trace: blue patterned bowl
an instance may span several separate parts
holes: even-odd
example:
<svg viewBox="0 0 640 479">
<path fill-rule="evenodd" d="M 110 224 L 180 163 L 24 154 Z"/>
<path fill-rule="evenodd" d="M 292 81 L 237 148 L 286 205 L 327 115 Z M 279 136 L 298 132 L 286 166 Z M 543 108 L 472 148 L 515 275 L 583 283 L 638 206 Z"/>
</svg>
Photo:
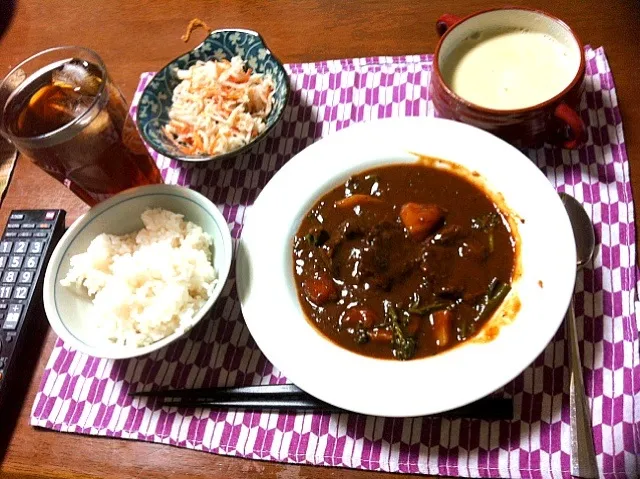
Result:
<svg viewBox="0 0 640 479">
<path fill-rule="evenodd" d="M 234 29 L 215 30 L 197 47 L 173 60 L 158 72 L 143 91 L 138 107 L 137 118 L 138 128 L 145 142 L 162 155 L 183 161 L 200 162 L 223 159 L 237 155 L 251 148 L 265 137 L 282 117 L 289 92 L 289 83 L 288 76 L 281 62 L 272 54 L 259 34 L 250 30 Z M 246 145 L 231 152 L 217 155 L 185 155 L 166 135 L 161 128 L 169 122 L 168 112 L 171 106 L 173 90 L 180 82 L 176 74 L 176 69 L 186 69 L 198 61 L 230 59 L 236 55 L 240 56 L 248 66 L 258 73 L 271 74 L 275 87 L 272 110 L 266 119 L 266 129 Z"/>
</svg>

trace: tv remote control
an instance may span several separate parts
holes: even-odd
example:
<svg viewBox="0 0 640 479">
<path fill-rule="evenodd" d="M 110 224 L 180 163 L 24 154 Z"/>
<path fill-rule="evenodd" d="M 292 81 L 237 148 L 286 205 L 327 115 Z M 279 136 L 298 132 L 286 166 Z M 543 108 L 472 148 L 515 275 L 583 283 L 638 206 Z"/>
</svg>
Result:
<svg viewBox="0 0 640 479">
<path fill-rule="evenodd" d="M 12 393 L 11 385 L 14 378 L 25 371 L 20 366 L 21 353 L 28 344 L 30 337 L 38 331 L 45 331 L 47 322 L 42 305 L 42 284 L 48 261 L 55 246 L 60 239 L 65 229 L 65 210 L 12 210 L 0 241 L 0 407 L 4 408 L 5 402 Z"/>
</svg>

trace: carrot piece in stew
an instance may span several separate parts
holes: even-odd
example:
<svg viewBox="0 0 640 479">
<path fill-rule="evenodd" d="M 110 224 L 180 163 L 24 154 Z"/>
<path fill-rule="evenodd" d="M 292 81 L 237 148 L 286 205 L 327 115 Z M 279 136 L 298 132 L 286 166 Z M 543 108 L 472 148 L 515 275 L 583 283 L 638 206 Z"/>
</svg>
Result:
<svg viewBox="0 0 640 479">
<path fill-rule="evenodd" d="M 430 204 L 406 203 L 401 207 L 400 214 L 400 218 L 411 237 L 418 241 L 424 240 L 427 236 L 438 228 L 444 219 L 444 211 L 437 205 Z"/>
<path fill-rule="evenodd" d="M 393 339 L 393 334 L 391 330 L 381 328 L 377 328 L 372 331 L 370 336 L 372 342 L 381 343 L 390 343 Z"/>
<path fill-rule="evenodd" d="M 374 204 L 381 204 L 384 202 L 382 200 L 376 197 L 364 194 L 353 194 L 353 195 L 346 197 L 335 202 L 335 206 L 339 208 L 351 208 L 357 206 L 367 205 Z"/>
<path fill-rule="evenodd" d="M 331 279 L 325 275 L 320 275 L 322 276 L 307 279 L 303 284 L 303 289 L 307 298 L 317 306 L 321 306 L 329 302 L 336 300 L 338 295 L 335 285 Z"/>
<path fill-rule="evenodd" d="M 452 310 L 439 310 L 432 313 L 434 332 L 434 336 L 439 347 L 445 347 L 449 343 L 450 337 L 450 333 L 454 316 Z"/>
</svg>

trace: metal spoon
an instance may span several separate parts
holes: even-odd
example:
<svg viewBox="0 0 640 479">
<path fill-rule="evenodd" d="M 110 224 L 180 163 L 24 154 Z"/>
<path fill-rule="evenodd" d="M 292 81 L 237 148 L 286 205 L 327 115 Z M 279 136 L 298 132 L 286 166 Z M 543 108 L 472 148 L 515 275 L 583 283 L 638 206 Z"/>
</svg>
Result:
<svg viewBox="0 0 640 479">
<path fill-rule="evenodd" d="M 573 299 L 565 317 L 569 331 L 570 360 L 571 370 L 570 397 L 571 445 L 571 465 L 572 475 L 583 478 L 598 478 L 599 476 L 595 453 L 590 416 L 586 395 L 582 371 L 582 365 L 579 350 Z M 595 238 L 592 224 L 584 209 L 578 201 L 566 194 L 559 193 L 570 220 L 575 238 L 577 257 L 577 270 L 581 269 L 593 256 L 595 245 Z"/>
</svg>

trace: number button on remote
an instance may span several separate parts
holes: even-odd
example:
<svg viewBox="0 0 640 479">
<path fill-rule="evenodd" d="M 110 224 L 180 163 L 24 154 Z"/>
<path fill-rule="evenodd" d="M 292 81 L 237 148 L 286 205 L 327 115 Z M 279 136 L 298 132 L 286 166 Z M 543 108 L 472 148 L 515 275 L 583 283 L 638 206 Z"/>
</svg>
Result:
<svg viewBox="0 0 640 479">
<path fill-rule="evenodd" d="M 14 293 L 13 297 L 16 299 L 26 299 L 28 295 L 29 287 L 27 286 L 17 286 Z"/>
<path fill-rule="evenodd" d="M 34 273 L 31 271 L 25 270 L 20 273 L 18 282 L 21 283 L 30 283 L 32 282 Z"/>
<path fill-rule="evenodd" d="M 29 249 L 29 253 L 39 254 L 43 251 L 43 247 L 44 241 L 32 241 Z"/>
<path fill-rule="evenodd" d="M 21 268 L 24 257 L 22 256 L 13 255 L 9 258 L 8 267 L 11 268 Z"/>
<path fill-rule="evenodd" d="M 37 256 L 27 256 L 26 259 L 25 267 L 28 268 L 36 268 L 38 264 L 39 257 Z"/>
<path fill-rule="evenodd" d="M 6 268 L 5 267 L 7 263 L 7 256 L 0 256 L 0 269 Z"/>
<path fill-rule="evenodd" d="M 18 272 L 14 271 L 6 271 L 3 276 L 2 278 L 2 282 L 7 283 L 15 283 L 17 278 Z"/>
<path fill-rule="evenodd" d="M 17 241 L 15 244 L 14 253 L 26 253 L 29 246 L 29 242 L 28 241 L 20 240 L 22 241 Z"/>
<path fill-rule="evenodd" d="M 0 298 L 5 299 L 11 298 L 11 294 L 13 290 L 13 286 L 3 285 L 1 286 L 0 287 Z"/>
<path fill-rule="evenodd" d="M 12 249 L 13 243 L 10 241 L 3 241 L 1 242 L 0 243 L 0 253 L 10 253 Z"/>
</svg>

